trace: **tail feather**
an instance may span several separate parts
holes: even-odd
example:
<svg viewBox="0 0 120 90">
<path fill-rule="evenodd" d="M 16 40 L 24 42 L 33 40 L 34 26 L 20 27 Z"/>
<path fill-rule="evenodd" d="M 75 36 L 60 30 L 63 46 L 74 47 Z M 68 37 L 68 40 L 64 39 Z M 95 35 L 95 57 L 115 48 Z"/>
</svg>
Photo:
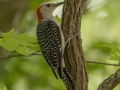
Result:
<svg viewBox="0 0 120 90">
<path fill-rule="evenodd" d="M 58 77 L 54 69 L 52 69 L 52 71 L 54 75 L 56 78 L 57 80 L 58 78 Z"/>
<path fill-rule="evenodd" d="M 63 71 L 62 67 L 58 67 L 58 73 L 60 78 L 62 79 L 63 75 Z"/>
<path fill-rule="evenodd" d="M 70 84 L 72 88 L 72 90 L 74 90 L 74 81 L 67 69 L 64 67 L 63 70 L 63 78 L 62 79 L 67 88 L 68 88 L 69 83 Z"/>
<path fill-rule="evenodd" d="M 66 87 L 66 88 L 68 88 L 68 85 L 71 85 L 72 88 L 72 90 L 74 90 L 74 81 L 70 74 L 68 71 L 65 67 L 62 68 L 62 70 L 61 70 L 61 67 L 57 68 L 57 72 L 58 72 L 59 76 L 62 80 Z M 54 69 L 51 70 L 53 71 L 54 75 L 58 79 L 56 72 Z M 61 71 L 63 71 L 61 72 Z"/>
</svg>

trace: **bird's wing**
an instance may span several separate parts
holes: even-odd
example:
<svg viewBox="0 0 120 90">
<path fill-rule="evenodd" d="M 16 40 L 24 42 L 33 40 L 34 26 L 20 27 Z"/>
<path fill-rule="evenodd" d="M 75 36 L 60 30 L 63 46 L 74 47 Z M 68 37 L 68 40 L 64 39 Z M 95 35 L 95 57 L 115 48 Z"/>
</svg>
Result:
<svg viewBox="0 0 120 90">
<path fill-rule="evenodd" d="M 62 79 L 62 67 L 61 63 L 62 57 L 61 42 L 60 28 L 59 28 L 57 24 L 50 20 L 48 21 L 44 21 L 37 25 L 37 35 L 38 41 L 40 45 L 42 52 L 46 60 L 52 69 L 54 74 L 55 74 L 55 77 L 57 77 L 57 76 L 54 70 L 58 70 L 59 75 Z"/>
</svg>

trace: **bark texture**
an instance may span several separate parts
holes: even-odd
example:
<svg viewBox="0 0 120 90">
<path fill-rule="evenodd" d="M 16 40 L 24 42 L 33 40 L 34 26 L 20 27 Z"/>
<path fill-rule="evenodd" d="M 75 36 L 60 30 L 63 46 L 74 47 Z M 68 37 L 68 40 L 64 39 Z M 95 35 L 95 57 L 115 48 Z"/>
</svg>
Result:
<svg viewBox="0 0 120 90">
<path fill-rule="evenodd" d="M 81 25 L 82 11 L 85 0 L 65 0 L 66 3 L 65 4 L 63 8 L 62 26 L 62 28 L 64 35 L 66 39 L 75 35 L 76 35 L 72 40 L 71 38 L 70 44 L 65 51 L 65 57 L 64 55 L 65 61 L 65 63 L 68 70 L 73 78 L 75 83 L 74 88 L 74 90 L 88 90 L 88 79 L 87 74 L 85 61 L 83 52 L 82 43 L 81 34 L 80 29 Z M 72 90 L 70 84 L 68 90 Z"/>
<path fill-rule="evenodd" d="M 109 77 L 102 82 L 99 86 L 97 90 L 113 90 L 120 82 L 120 69 L 117 71 Z"/>
</svg>

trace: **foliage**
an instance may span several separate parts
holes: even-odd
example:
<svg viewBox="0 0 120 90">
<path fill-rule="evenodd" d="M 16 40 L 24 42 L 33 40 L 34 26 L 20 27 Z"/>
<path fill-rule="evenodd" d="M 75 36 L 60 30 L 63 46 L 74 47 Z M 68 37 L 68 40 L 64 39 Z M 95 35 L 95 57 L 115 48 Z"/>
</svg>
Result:
<svg viewBox="0 0 120 90">
<path fill-rule="evenodd" d="M 66 90 L 64 85 L 60 79 L 56 80 L 50 68 L 44 59 L 42 55 L 37 55 L 39 56 L 21 57 L 17 57 L 9 59 L 9 58 L 4 60 L 0 62 L 0 81 L 4 83 L 4 84 L 8 90 Z M 0 47 L 1 46 L 8 50 L 8 51 L 4 56 L 10 55 L 12 51 L 14 54 L 14 51 L 23 55 L 28 55 L 32 52 L 35 52 L 40 49 L 37 45 L 39 45 L 38 44 L 35 37 L 36 37 L 36 28 L 37 22 L 36 13 L 36 9 L 40 3 L 44 2 L 45 1 L 50 1 L 48 0 L 30 0 L 29 8 L 28 9 L 25 14 L 20 21 L 22 21 L 21 22 L 15 31 L 14 30 L 10 30 L 10 31 L 6 33 L 2 33 L 1 35 L 3 35 L 0 39 L 0 40 L 7 39 L 8 44 L 6 46 L 5 42 L 2 42 L 2 46 L 0 43 Z M 8 37 L 4 37 L 4 34 L 7 34 Z M 23 33 L 21 34 L 17 34 L 14 32 L 16 31 L 18 33 Z M 12 47 L 13 41 L 15 42 L 13 46 Z M 19 32 L 18 30 L 19 28 Z M 12 42 L 11 40 L 12 38 Z M 25 33 L 26 32 L 28 33 Z M 21 48 L 23 49 L 20 49 Z M 21 51 L 22 50 L 24 51 Z"/>
<path fill-rule="evenodd" d="M 60 19 L 58 15 L 55 16 L 55 18 L 59 21 L 57 22 L 61 22 L 61 17 Z"/>
<path fill-rule="evenodd" d="M 114 44 L 106 42 L 105 42 L 100 46 L 104 47 L 109 48 L 110 52 L 109 53 L 109 58 L 107 58 L 111 60 L 115 60 L 119 61 L 120 59 L 120 44 Z"/>
<path fill-rule="evenodd" d="M 87 60 L 93 60 L 103 62 L 113 63 L 117 64 L 120 57 L 119 45 L 120 37 L 119 32 L 120 34 L 120 22 L 119 18 L 120 12 L 119 13 L 120 7 L 120 0 L 91 0 L 91 1 L 83 14 L 81 30 L 81 32 L 83 43 L 83 48 L 86 61 Z M 50 68 L 45 61 L 42 55 L 41 56 L 21 57 L 4 60 L 0 62 L 0 81 L 4 83 L 3 87 L 2 88 L 9 90 L 66 90 L 64 85 L 63 84 L 60 79 L 56 80 Z M 11 51 L 15 51 L 18 53 L 25 55 L 30 55 L 31 51 L 35 51 L 39 50 L 39 47 L 35 45 L 37 45 L 35 36 L 36 34 L 36 24 L 37 26 L 36 9 L 39 4 L 45 1 L 50 1 L 48 0 L 30 0 L 29 7 L 25 14 L 20 21 L 21 21 L 18 28 L 17 26 L 16 32 L 22 33 L 24 34 L 16 34 L 14 30 L 10 30 L 9 32 L 1 34 L 0 43 L 1 46 L 5 48 L 9 51 L 3 56 L 7 56 Z M 100 65 L 87 63 L 87 67 L 89 78 L 89 90 L 96 90 L 96 89 L 101 82 L 107 77 L 116 71 L 117 69 L 116 67 Z M 119 86 L 114 89 L 115 90 L 119 90 Z M 56 18 L 60 21 L 61 21 L 58 17 L 57 15 Z M 8 41 L 6 42 L 2 42 L 3 40 Z M 105 42 L 103 43 L 101 44 L 101 42 Z M 102 45 L 102 47 L 98 47 L 101 46 Z M 7 28 L 7 23 L 6 26 Z M 112 59 L 114 60 L 109 60 Z"/>
<path fill-rule="evenodd" d="M 33 47 L 38 46 L 33 44 L 33 43 L 37 42 L 37 39 L 35 37 L 31 37 L 29 36 L 25 33 L 17 35 L 14 31 L 14 29 L 11 29 L 10 31 L 6 33 L 2 33 L 0 36 L 2 37 L 0 40 L 0 45 L 6 49 L 6 50 L 11 51 L 15 51 L 23 55 L 30 55 L 30 52 L 28 47 Z"/>
<path fill-rule="evenodd" d="M 120 37 L 119 32 L 120 34 L 120 28 L 119 24 L 120 24 L 119 16 L 120 12 L 118 12 L 120 8 L 119 4 L 120 2 L 120 0 L 90 0 L 90 2 L 83 13 L 84 13 L 81 24 L 82 24 L 81 28 L 81 32 L 83 43 L 82 42 L 85 58 L 86 60 L 90 60 L 95 61 L 109 63 L 114 64 L 118 64 L 119 54 L 119 49 L 118 49 L 120 45 Z M 106 78 L 116 71 L 119 67 L 110 66 L 104 65 L 93 64 L 87 63 L 87 66 L 89 78 L 89 89 L 92 90 L 96 90 L 96 89 L 101 82 Z M 119 85 L 113 90 L 119 90 L 120 86 Z M 106 46 L 103 46 L 107 44 L 107 48 Z M 117 59 L 116 57 L 117 55 Z"/>
</svg>

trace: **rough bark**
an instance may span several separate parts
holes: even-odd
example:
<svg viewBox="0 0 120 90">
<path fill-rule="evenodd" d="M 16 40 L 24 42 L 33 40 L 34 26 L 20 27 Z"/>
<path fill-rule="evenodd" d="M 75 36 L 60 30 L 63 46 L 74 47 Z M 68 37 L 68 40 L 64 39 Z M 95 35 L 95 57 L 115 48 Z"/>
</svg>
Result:
<svg viewBox="0 0 120 90">
<path fill-rule="evenodd" d="M 118 70 L 113 74 L 103 81 L 99 86 L 97 90 L 113 90 L 120 82 L 120 69 Z"/>
<path fill-rule="evenodd" d="M 63 8 L 62 26 L 62 28 L 65 38 L 66 38 L 76 35 L 70 42 L 70 46 L 65 50 L 65 54 L 64 59 L 65 57 L 65 63 L 67 68 L 74 80 L 75 81 L 74 90 L 88 90 L 88 79 L 87 74 L 85 61 L 83 52 L 82 43 L 80 28 L 81 27 L 82 11 L 85 0 L 65 0 L 66 3 L 65 4 Z M 72 90 L 70 84 L 68 90 Z"/>
</svg>

